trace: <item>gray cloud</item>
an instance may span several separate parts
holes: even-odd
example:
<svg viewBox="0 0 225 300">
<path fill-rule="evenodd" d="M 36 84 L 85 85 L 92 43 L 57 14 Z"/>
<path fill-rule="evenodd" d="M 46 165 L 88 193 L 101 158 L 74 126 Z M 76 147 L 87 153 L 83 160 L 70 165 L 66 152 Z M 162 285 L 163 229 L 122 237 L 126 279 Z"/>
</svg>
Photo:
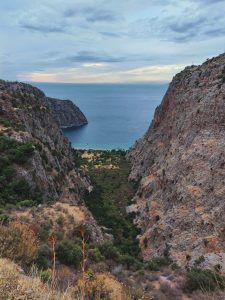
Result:
<svg viewBox="0 0 225 300">
<path fill-rule="evenodd" d="M 68 60 L 71 62 L 88 63 L 101 62 L 110 63 L 121 62 L 125 61 L 125 58 L 123 57 L 115 57 L 107 55 L 101 54 L 97 54 L 87 51 L 79 51 L 77 55 L 68 57 L 65 59 Z"/>
<path fill-rule="evenodd" d="M 198 2 L 204 4 L 205 5 L 210 4 L 214 4 L 222 2 L 224 2 L 224 0 L 197 0 L 197 1 Z M 193 2 L 197 2 L 196 1 L 196 0 L 192 0 Z"/>
<path fill-rule="evenodd" d="M 40 70 L 52 73 L 56 70 L 60 73 L 60 69 L 73 68 L 79 72 L 79 67 L 84 63 L 96 63 L 101 62 L 105 63 L 105 68 L 92 68 L 93 73 L 107 70 L 111 72 L 159 64 L 198 63 L 204 58 L 212 56 L 224 50 L 223 38 L 225 34 L 225 19 L 224 14 L 225 0 L 187 0 L 183 1 L 177 0 L 116 0 L 112 1 L 104 0 L 42 0 L 38 1 L 22 0 L 0 1 L 0 37 L 1 41 L 0 50 L 0 64 L 6 61 L 13 62 L 3 64 L 4 68 L 0 68 L 0 74 L 15 78 L 18 74 Z M 6 58 L 1 55 L 8 54 Z"/>
<path fill-rule="evenodd" d="M 104 36 L 113 37 L 113 38 L 122 37 L 120 36 L 125 35 L 123 34 L 112 32 L 98 32 Z"/>
<path fill-rule="evenodd" d="M 63 14 L 65 18 L 66 17 L 72 17 L 78 14 L 78 10 L 70 8 L 69 8 L 65 10 Z"/>
<path fill-rule="evenodd" d="M 218 29 L 213 29 L 206 31 L 205 32 L 206 35 L 210 37 L 214 37 L 223 36 L 225 35 L 225 28 L 216 28 Z"/>
<path fill-rule="evenodd" d="M 60 27 L 61 26 L 45 25 L 38 24 L 40 25 L 38 25 L 26 23 L 21 23 L 20 26 L 25 29 L 32 31 L 44 33 L 64 33 L 66 32 L 66 28 L 64 26 Z"/>
<path fill-rule="evenodd" d="M 185 8 L 180 14 L 174 15 L 168 15 L 168 13 L 155 17 L 138 20 L 134 23 L 131 29 L 130 36 L 136 37 L 140 39 L 147 38 L 151 39 L 153 36 L 165 42 L 185 43 L 189 42 L 200 41 L 217 37 L 224 36 L 225 32 L 225 18 L 222 10 L 216 10 L 215 12 L 211 12 L 210 6 L 206 6 L 200 10 L 196 10 L 196 8 L 190 7 Z M 217 2 L 221 2 L 220 0 Z M 210 1 L 212 0 L 205 0 Z"/>
<path fill-rule="evenodd" d="M 115 15 L 114 15 L 110 12 L 100 11 L 96 11 L 91 14 L 91 15 L 86 18 L 87 21 L 92 23 L 97 22 L 112 22 L 116 20 L 117 19 Z"/>
<path fill-rule="evenodd" d="M 183 33 L 181 34 L 188 32 L 192 32 L 199 28 L 204 22 L 205 24 L 206 18 L 204 17 L 199 17 L 193 20 L 185 20 L 185 21 L 180 23 L 180 22 L 173 23 L 169 25 L 169 28 L 173 31 L 177 33 Z"/>
</svg>

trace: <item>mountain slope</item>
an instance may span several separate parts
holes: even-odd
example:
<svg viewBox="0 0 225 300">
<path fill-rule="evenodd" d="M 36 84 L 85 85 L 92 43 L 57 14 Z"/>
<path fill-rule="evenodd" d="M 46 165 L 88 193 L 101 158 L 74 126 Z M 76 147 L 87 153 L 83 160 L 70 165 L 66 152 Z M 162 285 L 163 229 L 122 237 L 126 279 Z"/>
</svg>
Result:
<svg viewBox="0 0 225 300">
<path fill-rule="evenodd" d="M 153 121 L 145 135 L 129 150 L 128 157 L 132 162 L 131 179 L 140 180 L 139 188 L 134 200 L 137 213 L 136 222 L 142 230 L 140 241 L 142 252 L 145 258 L 162 254 L 164 250 L 169 250 L 170 256 L 184 266 L 192 264 L 203 255 L 202 266 L 219 265 L 225 270 L 225 255 L 224 251 L 225 241 L 224 213 L 225 205 L 225 187 L 224 183 L 225 169 L 225 81 L 225 54 L 207 61 L 200 66 L 194 66 L 188 67 L 174 77 L 160 105 L 156 110 Z"/>
<path fill-rule="evenodd" d="M 0 163 L 1 167 L 0 174 L 0 206 L 7 207 L 10 205 L 26 204 L 25 205 L 44 203 L 64 202 L 77 207 L 78 213 L 77 219 L 80 220 L 79 215 L 82 214 L 82 223 L 87 223 L 92 230 L 92 236 L 101 239 L 102 237 L 101 231 L 96 224 L 93 218 L 81 200 L 85 191 L 89 188 L 90 184 L 86 177 L 79 172 L 75 166 L 73 152 L 69 142 L 65 137 L 48 106 L 47 100 L 43 92 L 36 88 L 30 85 L 16 82 L 10 82 L 0 81 L 0 148 L 1 158 Z M 51 216 L 48 212 L 48 208 L 43 205 L 42 209 L 38 209 L 36 213 L 27 209 L 27 213 L 34 223 L 43 216 L 47 215 L 51 220 Z M 59 215 L 59 209 L 54 204 L 52 210 L 57 212 L 52 212 L 52 216 Z M 68 209 L 73 213 L 73 208 Z M 77 224 L 76 220 L 73 221 Z"/>
<path fill-rule="evenodd" d="M 56 120 L 59 124 L 61 128 L 78 127 L 82 126 L 88 123 L 87 119 L 86 118 L 82 112 L 72 101 L 68 100 L 61 100 L 48 97 L 46 99 L 49 107 L 51 110 Z"/>
</svg>

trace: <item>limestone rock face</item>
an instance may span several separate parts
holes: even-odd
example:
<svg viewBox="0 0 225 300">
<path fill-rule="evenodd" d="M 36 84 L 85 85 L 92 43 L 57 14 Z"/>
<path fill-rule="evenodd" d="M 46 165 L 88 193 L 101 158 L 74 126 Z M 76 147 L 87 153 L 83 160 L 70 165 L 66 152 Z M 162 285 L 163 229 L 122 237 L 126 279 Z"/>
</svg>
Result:
<svg viewBox="0 0 225 300">
<path fill-rule="evenodd" d="M 140 180 L 138 192 L 133 200 L 137 211 L 136 222 L 141 229 L 140 242 L 143 255 L 146 259 L 155 255 L 161 255 L 164 250 L 169 250 L 170 256 L 183 266 L 193 264 L 200 256 L 204 256 L 208 265 L 219 262 L 222 268 L 225 268 L 224 250 L 225 246 L 225 141 L 225 53 L 215 58 L 208 60 L 200 66 L 194 66 L 188 67 L 174 77 L 160 105 L 155 112 L 154 118 L 147 132 L 129 151 L 127 156 L 132 161 L 132 171 L 130 175 L 131 179 Z"/>
<path fill-rule="evenodd" d="M 36 188 L 42 192 L 44 203 L 58 201 L 68 203 L 72 205 L 82 206 L 85 213 L 85 222 L 89 227 L 93 229 L 92 235 L 97 239 L 102 239 L 102 234 L 95 221 L 81 199 L 83 194 L 90 186 L 88 179 L 76 169 L 74 162 L 72 149 L 68 140 L 63 133 L 49 108 L 46 97 L 42 91 L 30 85 L 24 83 L 0 81 L 0 134 L 22 142 L 31 142 L 34 147 L 34 153 L 23 166 L 19 165 L 15 165 L 16 172 L 15 176 L 24 177 L 35 192 Z"/>
<path fill-rule="evenodd" d="M 72 101 L 68 100 L 61 100 L 47 97 L 47 101 L 48 105 L 54 116 L 56 120 L 59 124 L 61 128 L 78 127 L 82 126 L 88 123 L 88 122 L 85 116 L 81 111 Z"/>
</svg>

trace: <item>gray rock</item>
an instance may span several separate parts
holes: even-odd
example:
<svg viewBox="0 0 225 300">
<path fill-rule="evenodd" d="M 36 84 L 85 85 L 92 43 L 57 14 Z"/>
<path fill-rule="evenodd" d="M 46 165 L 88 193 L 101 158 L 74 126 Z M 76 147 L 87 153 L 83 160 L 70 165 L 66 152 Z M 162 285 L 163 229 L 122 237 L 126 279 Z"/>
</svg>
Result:
<svg viewBox="0 0 225 300">
<path fill-rule="evenodd" d="M 140 244 L 143 256 L 147 259 L 151 256 L 163 254 L 164 250 L 169 248 L 170 255 L 179 265 L 184 266 L 203 255 L 209 258 L 215 253 L 224 253 L 225 231 L 225 150 L 225 53 L 217 57 L 207 61 L 200 66 L 187 68 L 174 77 L 164 97 L 160 106 L 156 108 L 155 115 L 147 132 L 128 152 L 127 156 L 132 164 L 130 179 L 140 180 L 138 191 L 133 200 L 137 207 L 138 212 L 135 222 L 141 228 Z"/>
</svg>

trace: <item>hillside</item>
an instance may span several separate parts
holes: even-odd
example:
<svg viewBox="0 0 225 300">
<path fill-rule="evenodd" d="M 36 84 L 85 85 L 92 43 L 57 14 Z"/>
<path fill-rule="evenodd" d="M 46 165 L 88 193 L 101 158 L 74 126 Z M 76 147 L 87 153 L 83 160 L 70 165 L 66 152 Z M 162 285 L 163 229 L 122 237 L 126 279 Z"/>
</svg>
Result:
<svg viewBox="0 0 225 300">
<path fill-rule="evenodd" d="M 48 106 L 46 98 L 42 91 L 27 84 L 1 81 L 0 84 L 0 146 L 1 158 L 0 183 L 1 187 L 0 196 L 0 207 L 4 209 L 13 209 L 19 206 L 25 207 L 30 206 L 36 207 L 36 212 L 29 213 L 27 208 L 27 217 L 33 224 L 39 220 L 39 225 L 48 220 L 52 222 L 51 215 L 47 214 L 46 210 L 48 211 L 47 204 L 53 205 L 52 211 L 55 211 L 55 206 L 57 202 L 76 207 L 78 211 L 83 210 L 83 222 L 88 219 L 94 235 L 102 238 L 101 232 L 98 228 L 89 212 L 83 204 L 81 200 L 82 196 L 89 187 L 90 184 L 86 177 L 79 172 L 76 168 L 73 157 L 73 152 L 69 142 L 65 137 Z M 11 214 L 15 217 L 19 213 L 11 211 Z M 55 212 L 55 219 L 59 213 Z M 46 214 L 46 219 L 42 217 Z"/>
<path fill-rule="evenodd" d="M 88 122 L 85 116 L 79 108 L 72 101 L 68 100 L 61 100 L 53 98 L 47 97 L 46 99 L 48 105 L 54 116 L 56 120 L 59 124 L 61 128 L 79 127 L 87 124 Z"/>
<path fill-rule="evenodd" d="M 225 72 L 225 56 L 221 55 L 200 66 L 192 66 L 175 76 L 162 102 L 146 135 L 127 153 L 121 150 L 74 150 L 64 136 L 43 92 L 29 85 L 21 83 L 0 81 L 0 292 L 0 299 L 52 299 L 159 300 L 224 299 L 225 280 L 223 258 L 223 170 L 224 164 L 223 147 Z"/>
<path fill-rule="evenodd" d="M 224 182 L 225 168 L 225 79 L 225 54 L 206 61 L 202 65 L 188 67 L 174 77 L 160 105 L 155 112 L 154 118 L 147 132 L 130 150 L 127 156 L 132 163 L 131 179 L 140 180 L 138 191 L 133 200 L 134 205 L 132 207 L 136 212 L 136 223 L 141 230 L 140 243 L 144 259 L 157 255 L 161 255 L 166 249 L 172 259 L 182 266 L 189 266 L 198 262 L 203 267 L 218 268 L 225 272 L 225 254 L 224 250 L 225 242 L 224 228 L 225 190 Z"/>
</svg>

